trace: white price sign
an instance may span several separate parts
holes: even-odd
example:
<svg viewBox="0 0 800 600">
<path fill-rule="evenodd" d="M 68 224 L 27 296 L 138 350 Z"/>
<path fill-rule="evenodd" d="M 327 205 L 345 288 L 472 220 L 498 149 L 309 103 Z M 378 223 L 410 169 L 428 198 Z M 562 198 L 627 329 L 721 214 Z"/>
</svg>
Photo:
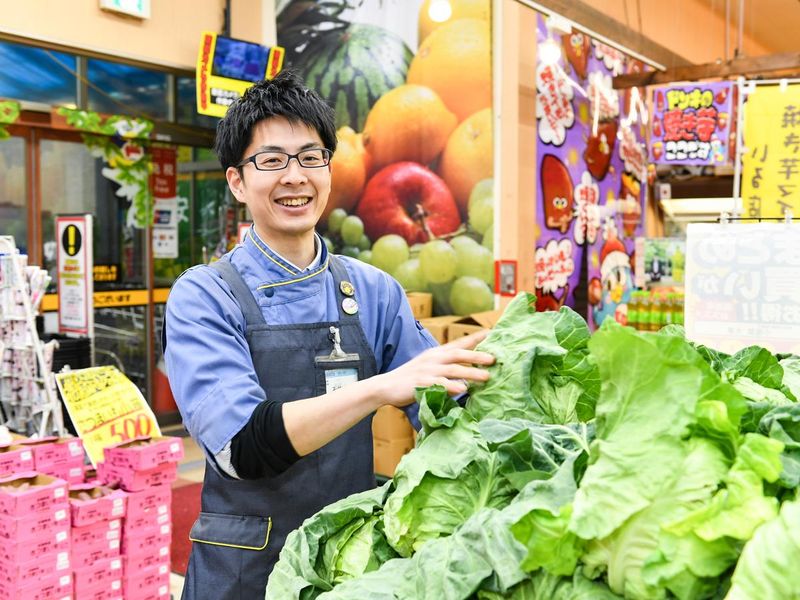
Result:
<svg viewBox="0 0 800 600">
<path fill-rule="evenodd" d="M 93 264 L 92 215 L 56 216 L 57 262 L 57 267 L 59 306 L 58 314 L 59 332 L 90 336 L 93 332 Z"/>
<path fill-rule="evenodd" d="M 800 225 L 783 223 L 758 223 L 754 224 L 690 224 L 687 229 L 686 283 L 685 296 L 685 325 L 687 337 L 691 340 L 731 354 L 748 345 L 762 346 L 774 353 L 800 353 Z"/>
</svg>

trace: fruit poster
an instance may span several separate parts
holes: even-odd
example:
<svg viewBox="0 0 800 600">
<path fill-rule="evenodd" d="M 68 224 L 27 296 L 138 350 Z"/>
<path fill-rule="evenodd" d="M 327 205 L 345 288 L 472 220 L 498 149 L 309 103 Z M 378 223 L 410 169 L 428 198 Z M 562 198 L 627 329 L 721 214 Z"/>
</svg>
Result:
<svg viewBox="0 0 800 600">
<path fill-rule="evenodd" d="M 650 149 L 650 159 L 652 163 L 662 164 L 715 166 L 729 163 L 729 139 L 731 134 L 733 90 L 733 82 L 698 82 L 684 85 L 658 87 L 653 89 Z"/>
<path fill-rule="evenodd" d="M 781 218 L 788 209 L 796 218 L 800 213 L 800 84 L 782 86 L 757 85 L 748 95 L 744 108 L 744 128 L 743 137 L 745 149 L 742 154 L 743 167 L 742 178 L 742 196 L 746 217 Z"/>
<path fill-rule="evenodd" d="M 646 108 L 638 88 L 619 91 L 612 89 L 612 76 L 643 70 L 643 65 L 617 50 L 577 32 L 565 35 L 549 30 L 544 19 L 539 16 L 536 84 L 537 150 L 537 238 L 535 256 L 537 306 L 538 310 L 556 310 L 563 305 L 583 310 L 578 304 L 576 289 L 588 290 L 587 320 L 593 328 L 607 318 L 614 318 L 624 324 L 627 320 L 627 303 L 634 286 L 633 267 L 634 238 L 641 233 L 647 155 L 644 144 Z"/>
<path fill-rule="evenodd" d="M 276 7 L 278 44 L 286 49 L 285 65 L 294 69 L 336 109 L 338 145 L 332 161 L 332 192 L 318 229 L 332 251 L 363 260 L 393 275 L 407 291 L 432 292 L 435 314 L 467 314 L 494 309 L 492 72 L 491 67 L 491 0 L 336 0 L 332 1 L 278 0 Z"/>
</svg>

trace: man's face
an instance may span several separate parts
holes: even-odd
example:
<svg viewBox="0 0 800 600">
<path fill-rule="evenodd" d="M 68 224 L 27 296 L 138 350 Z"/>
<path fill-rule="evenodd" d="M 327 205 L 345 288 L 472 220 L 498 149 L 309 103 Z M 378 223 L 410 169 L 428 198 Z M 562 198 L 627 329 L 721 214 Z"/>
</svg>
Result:
<svg viewBox="0 0 800 600">
<path fill-rule="evenodd" d="M 251 161 L 241 168 L 241 176 L 238 169 L 231 167 L 226 172 L 229 185 L 235 197 L 248 206 L 258 232 L 270 244 L 290 242 L 295 238 L 312 237 L 314 229 L 326 206 L 331 187 L 331 174 L 329 166 L 314 168 L 301 167 L 297 159 L 290 159 L 287 168 L 271 171 L 259 171 Z M 291 124 L 285 117 L 273 117 L 257 124 L 253 131 L 252 141 L 246 150 L 242 160 L 264 150 L 278 151 L 293 154 L 309 148 L 324 148 L 321 138 L 314 129 L 302 123 Z"/>
</svg>

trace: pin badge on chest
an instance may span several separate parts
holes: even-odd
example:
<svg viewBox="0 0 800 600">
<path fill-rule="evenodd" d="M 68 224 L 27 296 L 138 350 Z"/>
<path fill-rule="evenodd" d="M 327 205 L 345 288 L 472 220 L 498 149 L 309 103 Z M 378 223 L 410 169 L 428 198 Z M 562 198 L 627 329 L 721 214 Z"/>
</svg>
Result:
<svg viewBox="0 0 800 600">
<path fill-rule="evenodd" d="M 355 290 L 353 284 L 348 281 L 340 281 L 340 289 L 342 293 L 346 296 L 351 297 L 354 295 Z"/>
<path fill-rule="evenodd" d="M 342 308 L 345 313 L 349 315 L 355 315 L 358 311 L 358 305 L 355 299 L 351 297 L 346 297 L 342 302 Z"/>
</svg>

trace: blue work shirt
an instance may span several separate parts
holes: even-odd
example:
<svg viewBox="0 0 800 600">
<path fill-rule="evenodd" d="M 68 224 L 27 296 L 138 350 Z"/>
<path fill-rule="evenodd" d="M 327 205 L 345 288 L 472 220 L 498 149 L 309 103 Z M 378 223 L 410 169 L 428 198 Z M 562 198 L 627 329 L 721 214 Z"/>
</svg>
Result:
<svg viewBox="0 0 800 600">
<path fill-rule="evenodd" d="M 258 404 L 267 398 L 256 376 L 246 339 L 243 314 L 229 287 L 213 269 L 199 264 L 185 272 L 174 284 L 167 301 L 165 316 L 165 359 L 170 385 L 185 426 L 194 439 L 198 441 L 211 461 L 245 425 Z M 321 252 L 319 266 L 302 272 L 270 249 L 255 233 L 252 226 L 244 242 L 228 253 L 229 258 L 252 292 L 268 325 L 286 325 L 338 321 L 339 311 L 333 277 L 328 268 L 328 250 L 320 238 Z M 344 264 L 354 288 L 361 325 L 375 357 L 379 374 L 391 371 L 438 342 L 415 320 L 401 285 L 386 273 L 361 261 L 344 256 L 336 256 Z M 415 423 L 417 404 L 412 404 L 406 412 Z M 313 365 L 309 365 L 309 377 L 313 376 Z"/>
</svg>

